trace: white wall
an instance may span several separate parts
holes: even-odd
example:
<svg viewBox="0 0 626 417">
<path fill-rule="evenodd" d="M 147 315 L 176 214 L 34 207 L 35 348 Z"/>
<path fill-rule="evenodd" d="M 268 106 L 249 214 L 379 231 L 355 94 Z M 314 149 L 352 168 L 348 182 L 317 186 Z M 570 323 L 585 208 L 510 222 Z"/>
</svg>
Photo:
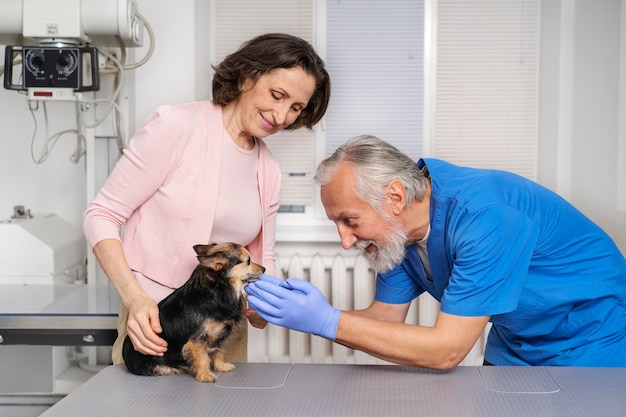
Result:
<svg viewBox="0 0 626 417">
<path fill-rule="evenodd" d="M 68 161 L 75 148 L 76 137 L 70 135 L 59 141 L 48 161 L 40 165 L 35 164 L 30 157 L 30 147 L 34 126 L 25 97 L 17 92 L 0 88 L 0 219 L 6 219 L 12 214 L 14 205 L 24 205 L 34 213 L 53 212 L 79 228 L 82 222 L 82 213 L 87 206 L 85 163 L 85 157 L 76 165 Z M 139 1 L 139 11 L 153 27 L 156 37 L 155 50 L 151 59 L 143 66 L 127 74 L 130 81 L 129 92 L 133 97 L 129 123 L 131 132 L 160 104 L 184 102 L 209 97 L 210 79 L 207 47 L 207 25 L 200 24 L 196 30 L 195 18 L 201 22 L 208 12 L 205 1 L 199 0 L 197 8 L 194 0 L 178 0 L 175 7 L 164 8 L 159 2 Z M 50 125 L 49 134 L 75 127 L 74 104 L 63 102 L 48 103 Z M 39 122 L 35 145 L 37 155 L 44 141 L 43 110 L 40 106 L 37 116 Z M 145 32 L 146 46 L 132 51 L 137 59 L 143 57 L 147 49 L 148 36 Z M 103 160 L 109 156 L 103 153 L 95 157 Z M 4 46 L 0 58 L 4 63 Z"/>
<path fill-rule="evenodd" d="M 31 158 L 31 140 L 34 129 L 34 123 L 24 96 L 15 92 L 0 88 L 0 219 L 5 219 L 12 215 L 14 205 L 24 205 L 34 213 L 52 212 L 77 226 L 85 206 L 85 182 L 84 159 L 77 164 L 70 163 L 69 158 L 76 148 L 76 136 L 66 136 L 61 139 L 46 162 L 40 165 L 35 164 Z M 49 106 L 50 133 L 74 128 L 73 105 L 65 102 Z M 35 152 L 38 156 L 44 141 L 43 108 L 37 111 L 38 129 L 35 141 Z"/>
<path fill-rule="evenodd" d="M 538 144 L 539 150 L 539 182 L 560 193 L 607 231 L 613 238 L 624 253 L 626 253 L 626 212 L 617 210 L 617 169 L 619 105 L 620 21 L 620 0 L 580 0 L 576 1 L 542 1 L 542 9 L 539 102 Z"/>
<path fill-rule="evenodd" d="M 574 58 L 574 81 L 572 141 L 573 145 L 572 178 L 572 202 L 593 218 L 614 237 L 621 247 L 622 251 L 626 253 L 626 212 L 617 212 L 617 149 L 619 114 L 620 12 L 620 0 L 602 1 L 603 7 L 597 7 L 598 2 L 588 0 L 576 2 L 576 24 Z"/>
<path fill-rule="evenodd" d="M 136 125 L 141 124 L 156 107 L 163 104 L 173 104 L 208 98 L 210 93 L 210 70 L 208 44 L 208 26 L 205 22 L 208 18 L 208 2 L 204 0 L 177 0 L 174 7 L 164 7 L 159 2 L 145 1 L 139 3 L 140 12 L 150 23 L 154 30 L 156 38 L 154 54 L 146 64 L 134 71 L 135 79 L 134 91 L 136 102 Z M 145 46 L 134 51 L 137 57 L 144 56 Z"/>
<path fill-rule="evenodd" d="M 538 177 L 540 182 L 564 194 L 576 205 L 610 233 L 626 253 L 626 213 L 616 211 L 617 163 L 620 0 L 583 0 L 561 1 L 542 1 L 540 80 L 540 111 L 538 136 L 540 156 Z M 203 0 L 178 0 L 175 7 L 164 8 L 159 2 L 139 1 L 139 10 L 151 24 L 156 34 L 156 47 L 152 60 L 133 72 L 134 82 L 129 89 L 135 100 L 130 122 L 131 132 L 157 105 L 209 98 L 210 78 L 207 23 L 210 2 Z M 86 205 L 84 161 L 75 166 L 67 160 L 75 147 L 75 138 L 67 137 L 60 142 L 47 162 L 37 166 L 30 160 L 30 140 L 34 129 L 24 96 L 0 88 L 0 220 L 11 215 L 13 205 L 23 204 L 35 212 L 54 212 L 79 227 L 82 213 Z M 74 126 L 73 112 L 68 104 L 55 103 L 51 108 L 51 132 Z M 137 58 L 143 57 L 144 49 L 134 51 Z M 43 132 L 39 130 L 37 144 L 41 144 Z"/>
</svg>

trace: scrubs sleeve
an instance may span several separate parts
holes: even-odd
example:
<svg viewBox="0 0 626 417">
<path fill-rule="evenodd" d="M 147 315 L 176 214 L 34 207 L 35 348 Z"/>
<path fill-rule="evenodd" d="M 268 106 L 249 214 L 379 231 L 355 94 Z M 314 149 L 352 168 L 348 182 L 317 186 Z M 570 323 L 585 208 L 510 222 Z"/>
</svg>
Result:
<svg viewBox="0 0 626 417">
<path fill-rule="evenodd" d="M 410 302 L 425 291 L 411 278 L 410 278 L 403 266 L 400 265 L 386 273 L 377 275 L 376 284 L 376 293 L 375 300 L 381 302 L 391 304 L 404 304 Z"/>
<path fill-rule="evenodd" d="M 508 206 L 494 205 L 471 214 L 464 214 L 458 221 L 450 238 L 453 243 L 453 265 L 450 280 L 442 296 L 441 309 L 444 313 L 466 316 L 477 316 L 502 314 L 513 310 L 517 307 L 527 274 L 531 258 L 538 235 L 538 228 L 526 215 Z"/>
</svg>

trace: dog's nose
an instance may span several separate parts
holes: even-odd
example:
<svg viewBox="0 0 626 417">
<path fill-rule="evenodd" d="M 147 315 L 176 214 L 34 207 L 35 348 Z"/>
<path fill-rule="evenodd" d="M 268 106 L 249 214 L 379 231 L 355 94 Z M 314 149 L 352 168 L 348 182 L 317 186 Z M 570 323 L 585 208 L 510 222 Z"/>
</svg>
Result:
<svg viewBox="0 0 626 417">
<path fill-rule="evenodd" d="M 262 271 L 263 274 L 266 270 L 266 268 L 265 267 L 261 267 Z"/>
</svg>

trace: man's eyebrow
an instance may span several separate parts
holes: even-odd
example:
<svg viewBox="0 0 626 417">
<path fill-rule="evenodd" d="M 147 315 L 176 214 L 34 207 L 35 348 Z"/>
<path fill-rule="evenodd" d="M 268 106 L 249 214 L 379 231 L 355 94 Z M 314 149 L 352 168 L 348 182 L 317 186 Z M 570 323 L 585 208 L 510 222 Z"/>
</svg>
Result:
<svg viewBox="0 0 626 417">
<path fill-rule="evenodd" d="M 343 211 L 339 213 L 337 217 L 339 219 L 346 219 L 350 218 L 351 219 L 355 219 L 359 218 L 359 215 L 356 213 L 352 213 L 345 211 Z"/>
</svg>

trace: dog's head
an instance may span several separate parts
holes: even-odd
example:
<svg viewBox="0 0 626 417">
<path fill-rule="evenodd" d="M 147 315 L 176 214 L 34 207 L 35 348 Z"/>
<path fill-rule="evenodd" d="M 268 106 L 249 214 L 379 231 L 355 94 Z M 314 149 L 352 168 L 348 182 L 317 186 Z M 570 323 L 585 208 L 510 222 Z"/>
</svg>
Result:
<svg viewBox="0 0 626 417">
<path fill-rule="evenodd" d="M 265 271 L 264 267 L 252 261 L 250 254 L 244 246 L 235 243 L 228 242 L 204 245 L 200 244 L 193 246 L 201 265 L 210 269 L 216 272 L 222 272 L 228 277 L 233 287 L 237 292 L 241 292 L 243 285 L 247 282 L 258 279 Z"/>
</svg>

